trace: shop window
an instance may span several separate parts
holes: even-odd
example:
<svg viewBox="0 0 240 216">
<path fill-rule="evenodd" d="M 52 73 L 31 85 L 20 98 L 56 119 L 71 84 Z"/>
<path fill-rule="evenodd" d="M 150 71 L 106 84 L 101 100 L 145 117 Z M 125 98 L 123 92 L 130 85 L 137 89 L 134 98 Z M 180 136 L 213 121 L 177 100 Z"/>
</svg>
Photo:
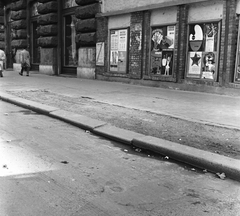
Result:
<svg viewBox="0 0 240 216">
<path fill-rule="evenodd" d="M 111 30 L 110 33 L 110 70 L 111 72 L 115 72 L 126 73 L 127 69 L 127 58 L 128 54 L 127 50 L 128 44 L 128 29 L 122 29 L 120 30 Z"/>
<path fill-rule="evenodd" d="M 77 20 L 75 16 L 76 15 L 66 15 L 64 18 L 65 23 L 64 34 L 64 66 L 67 66 L 76 67 L 78 62 L 77 51 L 75 39 L 76 35 L 75 25 Z"/>
<path fill-rule="evenodd" d="M 219 24 L 216 22 L 212 23 L 208 23 L 190 24 L 189 27 L 188 44 L 187 73 L 187 77 L 194 78 L 204 79 L 217 81 L 218 71 L 217 67 L 218 57 L 219 32 Z"/>
<path fill-rule="evenodd" d="M 234 78 L 234 82 L 240 82 L 240 32 L 239 30 L 238 35 L 237 48 L 236 59 L 235 74 Z M 238 29 L 240 29 L 240 23 L 239 21 L 239 25 Z"/>
<path fill-rule="evenodd" d="M 175 32 L 175 26 L 167 26 L 163 27 L 156 27 L 152 28 L 151 39 L 151 74 L 153 75 L 172 76 L 173 74 L 173 60 L 174 52 Z"/>
</svg>

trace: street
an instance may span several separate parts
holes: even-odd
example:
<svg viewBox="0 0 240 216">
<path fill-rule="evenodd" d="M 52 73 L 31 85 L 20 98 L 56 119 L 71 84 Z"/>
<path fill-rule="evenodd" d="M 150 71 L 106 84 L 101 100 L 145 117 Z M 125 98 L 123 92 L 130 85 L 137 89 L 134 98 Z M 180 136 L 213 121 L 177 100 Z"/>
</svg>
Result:
<svg viewBox="0 0 240 216">
<path fill-rule="evenodd" d="M 180 164 L 150 153 L 141 151 L 122 144 L 104 139 L 88 132 L 60 121 L 8 103 L 0 101 L 0 209 L 0 216 L 93 216 L 97 215 L 106 216 L 172 216 L 209 215 L 236 216 L 240 215 L 240 183 L 229 179 L 222 180 L 214 174 Z"/>
</svg>

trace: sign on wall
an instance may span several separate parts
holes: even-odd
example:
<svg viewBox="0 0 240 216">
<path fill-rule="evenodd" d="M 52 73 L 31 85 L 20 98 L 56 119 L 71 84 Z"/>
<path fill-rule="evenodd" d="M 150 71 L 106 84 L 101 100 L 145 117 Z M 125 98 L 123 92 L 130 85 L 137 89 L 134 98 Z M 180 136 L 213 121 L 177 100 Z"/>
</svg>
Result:
<svg viewBox="0 0 240 216">
<path fill-rule="evenodd" d="M 175 37 L 175 26 L 166 26 L 164 27 L 158 27 L 152 28 L 151 43 L 151 73 L 155 75 L 172 76 L 173 72 L 173 56 Z"/>
<path fill-rule="evenodd" d="M 212 80 L 217 81 L 217 64 L 218 34 L 219 30 L 218 27 L 218 23 L 200 23 L 198 24 L 193 24 L 189 25 L 189 34 L 188 57 L 188 62 L 187 77 L 195 78 Z"/>
<path fill-rule="evenodd" d="M 128 30 L 126 29 L 122 29 L 120 30 L 111 30 L 110 33 L 110 71 L 117 72 L 126 72 L 127 66 L 127 48 L 128 34 Z"/>
</svg>

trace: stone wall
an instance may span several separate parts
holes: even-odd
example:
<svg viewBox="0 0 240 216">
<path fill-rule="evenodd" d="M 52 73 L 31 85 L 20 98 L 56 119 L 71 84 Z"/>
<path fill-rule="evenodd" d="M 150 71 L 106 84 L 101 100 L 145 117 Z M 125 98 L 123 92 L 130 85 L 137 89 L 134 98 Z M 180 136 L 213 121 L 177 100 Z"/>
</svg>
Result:
<svg viewBox="0 0 240 216">
<path fill-rule="evenodd" d="M 57 22 L 58 4 L 59 2 L 55 0 L 39 0 L 40 4 L 37 9 L 38 9 L 38 13 L 40 14 L 38 18 L 39 27 L 37 31 L 38 35 L 39 35 L 38 42 L 39 46 L 45 48 L 49 48 L 56 47 L 58 44 L 58 40 L 57 35 L 58 33 L 57 28 L 58 30 Z"/>
<path fill-rule="evenodd" d="M 96 17 L 95 19 L 96 14 L 100 12 L 100 8 L 99 4 L 97 0 L 76 0 L 76 3 L 81 7 L 77 7 L 76 12 L 75 10 L 75 15 L 78 20 L 75 27 L 76 27 L 76 39 L 77 47 L 87 47 L 96 46 Z"/>
<path fill-rule="evenodd" d="M 13 19 L 11 26 L 12 31 L 11 36 L 12 39 L 11 44 L 12 48 L 20 49 L 27 48 L 28 41 L 27 40 L 27 22 L 26 17 L 27 19 L 27 14 L 26 10 L 27 0 L 19 0 L 12 3 L 11 4 L 11 11 L 12 9 L 11 16 L 12 21 Z"/>
<path fill-rule="evenodd" d="M 4 12 L 3 7 L 0 3 L 0 49 L 5 50 L 5 37 L 4 22 Z"/>
</svg>

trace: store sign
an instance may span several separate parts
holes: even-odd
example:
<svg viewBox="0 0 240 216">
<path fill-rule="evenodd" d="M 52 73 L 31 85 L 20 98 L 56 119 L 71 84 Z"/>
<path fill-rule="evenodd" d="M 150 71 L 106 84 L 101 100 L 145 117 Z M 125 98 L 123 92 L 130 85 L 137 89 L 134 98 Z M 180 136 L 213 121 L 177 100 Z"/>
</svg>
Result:
<svg viewBox="0 0 240 216">
<path fill-rule="evenodd" d="M 217 57 L 218 35 L 218 23 L 205 23 L 203 24 L 193 24 L 189 26 L 189 33 L 188 64 L 187 77 L 198 78 L 202 79 L 217 80 L 217 71 L 216 67 L 217 63 Z"/>
<path fill-rule="evenodd" d="M 110 49 L 110 71 L 117 72 L 126 72 L 127 66 L 127 45 L 128 35 L 128 31 L 127 29 L 124 29 L 120 30 L 112 30 L 110 33 L 110 44 L 111 42 Z"/>
<path fill-rule="evenodd" d="M 151 72 L 153 75 L 157 75 L 172 76 L 173 70 L 173 56 L 175 37 L 175 26 L 167 26 L 165 27 L 160 27 L 154 28 L 152 29 L 151 40 Z"/>
</svg>

